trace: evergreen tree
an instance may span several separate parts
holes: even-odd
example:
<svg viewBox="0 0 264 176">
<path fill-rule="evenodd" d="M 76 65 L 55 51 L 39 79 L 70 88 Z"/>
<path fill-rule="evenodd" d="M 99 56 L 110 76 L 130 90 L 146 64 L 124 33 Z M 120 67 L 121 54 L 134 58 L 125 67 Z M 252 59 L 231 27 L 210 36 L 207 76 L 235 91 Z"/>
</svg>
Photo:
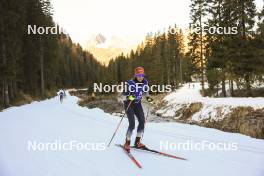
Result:
<svg viewBox="0 0 264 176">
<path fill-rule="evenodd" d="M 204 0 L 191 0 L 191 13 L 190 11 L 191 21 L 190 26 L 191 30 L 194 29 L 194 31 L 191 31 L 191 33 L 189 37 L 189 45 L 188 43 L 189 48 L 189 52 L 188 54 L 190 59 L 192 60 L 191 63 L 195 64 L 194 67 L 199 71 L 198 74 L 201 77 L 202 93 L 204 96 L 204 91 L 205 75 L 204 77 L 205 69 L 205 60 L 204 56 L 205 56 L 204 50 L 205 44 L 204 38 L 203 29 L 205 26 L 205 21 L 204 17 L 206 16 L 207 8 L 206 1 Z"/>
</svg>

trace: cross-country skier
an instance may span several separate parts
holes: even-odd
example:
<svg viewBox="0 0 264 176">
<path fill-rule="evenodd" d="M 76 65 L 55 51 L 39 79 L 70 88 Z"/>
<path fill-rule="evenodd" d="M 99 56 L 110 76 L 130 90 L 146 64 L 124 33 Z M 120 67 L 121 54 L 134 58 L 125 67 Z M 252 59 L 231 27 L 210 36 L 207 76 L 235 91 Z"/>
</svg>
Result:
<svg viewBox="0 0 264 176">
<path fill-rule="evenodd" d="M 64 93 L 62 89 L 61 89 L 58 94 L 59 96 L 60 102 L 62 103 L 64 97 Z"/>
<path fill-rule="evenodd" d="M 143 94 L 145 94 L 147 99 L 147 101 L 151 102 L 153 100 L 149 96 L 148 86 L 148 82 L 146 78 L 145 79 L 144 68 L 142 67 L 138 67 L 136 68 L 135 69 L 135 73 L 134 78 L 128 81 L 127 80 L 127 85 L 126 90 L 122 94 L 126 96 L 126 100 L 124 101 L 124 105 L 125 109 L 127 109 L 126 113 L 128 118 L 129 124 L 126 135 L 126 139 L 125 142 L 124 147 L 128 152 L 130 149 L 130 144 L 132 133 L 135 127 L 135 115 L 137 118 L 139 123 L 137 129 L 137 135 L 134 144 L 136 148 L 143 148 L 146 146 L 145 145 L 141 143 L 141 138 L 144 131 L 145 123 L 145 118 L 142 106 L 141 101 Z"/>
</svg>

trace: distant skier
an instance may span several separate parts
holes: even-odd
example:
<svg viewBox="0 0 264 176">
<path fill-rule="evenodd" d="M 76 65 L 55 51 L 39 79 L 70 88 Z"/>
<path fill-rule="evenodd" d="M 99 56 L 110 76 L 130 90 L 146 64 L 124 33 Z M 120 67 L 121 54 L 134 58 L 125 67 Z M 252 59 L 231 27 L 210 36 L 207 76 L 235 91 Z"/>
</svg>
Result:
<svg viewBox="0 0 264 176">
<path fill-rule="evenodd" d="M 124 147 L 128 152 L 130 149 L 130 144 L 132 133 L 135 127 L 135 115 L 137 118 L 139 123 L 137 129 L 137 135 L 134 144 L 136 148 L 145 148 L 145 145 L 141 143 L 141 138 L 144 131 L 145 123 L 145 118 L 143 110 L 141 103 L 141 100 L 144 92 L 146 95 L 147 101 L 151 102 L 152 98 L 149 97 L 149 93 L 147 89 L 148 85 L 148 82 L 146 78 L 144 78 L 145 74 L 144 73 L 144 68 L 142 67 L 137 67 L 135 70 L 135 74 L 133 79 L 127 81 L 127 90 L 123 92 L 123 95 L 126 96 L 126 100 L 124 102 L 125 109 L 127 109 L 126 113 L 128 118 L 129 124 L 126 135 L 126 139 L 125 142 Z"/>
<path fill-rule="evenodd" d="M 58 94 L 59 96 L 60 102 L 62 103 L 64 96 L 65 92 L 61 89 Z"/>
</svg>

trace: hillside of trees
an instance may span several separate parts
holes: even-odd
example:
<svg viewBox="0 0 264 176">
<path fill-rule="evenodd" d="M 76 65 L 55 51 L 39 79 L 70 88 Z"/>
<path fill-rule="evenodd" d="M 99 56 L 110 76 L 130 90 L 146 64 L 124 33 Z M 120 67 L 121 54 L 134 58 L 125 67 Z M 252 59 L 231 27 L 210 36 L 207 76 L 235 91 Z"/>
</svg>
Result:
<svg viewBox="0 0 264 176">
<path fill-rule="evenodd" d="M 172 32 L 157 33 L 155 34 L 150 33 L 146 38 L 145 42 L 138 46 L 137 50 L 132 50 L 129 55 L 122 54 L 114 59 L 110 60 L 108 67 L 108 80 L 112 83 L 119 83 L 128 79 L 133 76 L 134 68 L 138 66 L 144 66 L 148 79 L 151 84 L 171 84 L 177 86 L 181 83 L 185 81 L 190 81 L 190 76 L 188 72 L 188 61 L 185 57 L 184 51 L 183 34 L 176 26 L 167 30 Z"/>
<path fill-rule="evenodd" d="M 49 0 L 19 0 L 1 0 L 0 5 L 0 96 L 0 107 L 7 107 L 16 103 L 19 99 L 23 99 L 26 94 L 34 99 L 41 99 L 53 95 L 59 88 L 82 87 L 87 85 L 92 82 L 100 80 L 102 76 L 101 71 L 104 67 L 99 62 L 95 60 L 92 54 L 83 50 L 79 44 L 73 43 L 68 35 L 63 34 L 53 35 L 55 34 L 41 35 L 28 35 L 27 30 L 27 25 L 48 26 L 55 26 L 52 17 L 52 8 Z"/>
</svg>

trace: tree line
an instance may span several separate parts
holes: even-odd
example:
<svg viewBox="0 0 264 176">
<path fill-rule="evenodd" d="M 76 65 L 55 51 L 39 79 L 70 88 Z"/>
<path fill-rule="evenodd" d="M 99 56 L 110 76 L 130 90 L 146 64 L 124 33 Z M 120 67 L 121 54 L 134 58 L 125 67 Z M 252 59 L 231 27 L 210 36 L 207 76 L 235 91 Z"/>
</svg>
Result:
<svg viewBox="0 0 264 176">
<path fill-rule="evenodd" d="M 130 54 L 126 55 L 122 54 L 113 59 L 110 60 L 107 71 L 109 76 L 108 80 L 109 80 L 113 83 L 119 83 L 124 81 L 132 77 L 134 72 L 134 68 L 138 66 L 143 66 L 146 71 L 146 76 L 151 84 L 155 84 L 166 85 L 170 84 L 176 87 L 185 82 L 190 81 L 190 75 L 188 71 L 188 61 L 184 53 L 184 38 L 183 31 L 176 26 L 169 27 L 167 31 L 162 33 L 158 32 L 153 34 L 154 33 L 149 33 L 146 37 L 145 42 L 138 46 L 136 50 L 131 50 Z"/>
<path fill-rule="evenodd" d="M 82 87 L 102 79 L 102 75 L 104 67 L 94 58 L 92 54 L 82 49 L 81 45 L 73 43 L 70 37 L 66 34 L 28 35 L 27 25 L 35 25 L 45 27 L 53 27 L 55 24 L 52 18 L 52 8 L 49 0 L 19 0 L 1 0 L 0 5 L 0 92 L 0 107 L 7 107 L 13 104 L 25 95 L 29 95 L 33 98 L 45 98 L 52 92 L 56 92 L 59 88 Z"/>
<path fill-rule="evenodd" d="M 259 13 L 256 9 L 256 5 L 253 0 L 192 0 L 191 9 L 191 26 L 197 28 L 198 28 L 198 34 L 192 31 L 189 36 L 189 50 L 187 54 L 192 63 L 194 72 L 199 75 L 203 89 L 203 95 L 205 90 L 204 85 L 205 80 L 207 80 L 209 85 L 209 90 L 214 92 L 221 88 L 222 96 L 227 96 L 226 82 L 229 82 L 230 92 L 230 96 L 235 96 L 234 89 L 234 83 L 237 89 L 245 90 L 247 96 L 252 96 L 252 85 L 257 82 L 263 84 L 264 64 L 264 20 L 264 6 Z M 237 27 L 237 32 L 234 34 L 211 33 L 207 30 L 202 30 L 202 28 L 207 29 L 211 27 L 223 27 L 226 29 L 233 27 Z"/>
<path fill-rule="evenodd" d="M 234 84 L 237 89 L 245 90 L 247 96 L 252 96 L 252 86 L 257 82 L 263 84 L 264 64 L 264 6 L 261 11 L 257 11 L 254 0 L 191 0 L 190 13 L 191 22 L 187 40 L 183 31 L 175 25 L 170 27 L 164 32 L 149 33 L 144 41 L 134 50 L 127 54 L 121 54 L 115 58 L 111 59 L 108 66 L 104 66 L 94 58 L 92 54 L 82 48 L 79 44 L 74 43 L 67 34 L 27 35 L 27 24 L 47 27 L 55 26 L 52 16 L 52 8 L 49 0 L 22 0 L 18 2 L 14 0 L 1 0 L 0 5 L 0 102 L 0 107 L 8 107 L 25 95 L 29 95 L 34 98 L 44 98 L 59 88 L 84 87 L 96 82 L 115 84 L 132 78 L 135 66 L 144 66 L 146 70 L 146 76 L 151 84 L 170 84 L 176 88 L 182 84 L 198 78 L 201 82 L 203 95 L 209 91 L 216 93 L 221 90 L 221 96 L 227 96 L 226 82 L 229 82 L 230 95 L 235 97 Z M 211 27 L 237 27 L 237 34 L 228 34 L 210 33 L 205 29 Z M 205 82 L 208 82 L 209 87 L 206 91 Z M 196 27 L 195 31 L 191 30 Z"/>
</svg>

